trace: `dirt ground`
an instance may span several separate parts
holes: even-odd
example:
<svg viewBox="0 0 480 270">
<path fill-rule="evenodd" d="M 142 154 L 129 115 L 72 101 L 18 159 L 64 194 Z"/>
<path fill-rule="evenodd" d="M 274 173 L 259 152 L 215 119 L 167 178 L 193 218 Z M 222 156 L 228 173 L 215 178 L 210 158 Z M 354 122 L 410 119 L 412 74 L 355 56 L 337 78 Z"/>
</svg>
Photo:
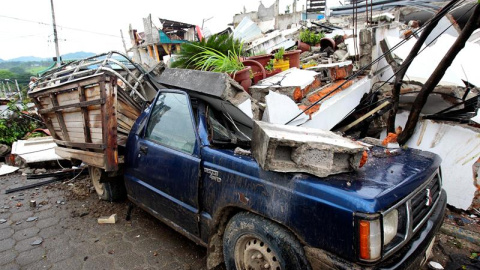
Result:
<svg viewBox="0 0 480 270">
<path fill-rule="evenodd" d="M 98 200 L 88 176 L 82 175 L 71 181 L 58 182 L 37 188 L 5 194 L 5 190 L 34 182 L 18 172 L 7 176 L 0 177 L 0 269 L 176 269 L 206 269 L 206 249 L 193 243 L 139 208 L 134 209 L 131 221 L 126 221 L 127 201 L 112 203 Z M 432 260 L 439 263 L 446 269 L 480 269 L 480 247 L 468 241 L 440 233 L 436 237 Z M 480 218 L 473 214 L 448 209 L 444 222 L 480 234 Z M 97 224 L 97 217 L 108 216 L 115 213 L 118 220 L 116 224 Z M 36 200 L 37 207 L 30 207 L 29 200 Z M 27 222 L 29 217 L 37 217 L 35 221 Z M 37 240 L 42 243 L 33 245 Z"/>
</svg>

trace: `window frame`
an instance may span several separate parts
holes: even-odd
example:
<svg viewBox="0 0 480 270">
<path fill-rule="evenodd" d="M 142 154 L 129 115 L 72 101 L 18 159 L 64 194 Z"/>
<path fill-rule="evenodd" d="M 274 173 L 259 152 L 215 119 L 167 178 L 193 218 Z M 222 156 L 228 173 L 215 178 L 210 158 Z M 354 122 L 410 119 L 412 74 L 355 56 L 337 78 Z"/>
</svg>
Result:
<svg viewBox="0 0 480 270">
<path fill-rule="evenodd" d="M 194 120 L 193 108 L 191 104 L 190 97 L 186 92 L 179 90 L 167 89 L 169 90 L 159 90 L 156 95 L 154 100 L 152 102 L 148 116 L 144 125 L 142 128 L 142 132 L 141 136 L 143 139 L 167 148 L 173 151 L 179 152 L 184 154 L 199 157 L 199 147 L 200 143 L 197 129 L 195 119 Z M 156 140 L 146 137 L 147 130 L 151 119 L 154 108 L 160 95 L 164 94 L 167 93 L 180 94 L 185 96 L 187 101 L 187 105 L 189 112 L 191 123 L 193 130 L 195 138 L 195 144 L 193 148 L 193 152 L 191 153 L 174 148 L 169 145 L 164 144 Z"/>
</svg>

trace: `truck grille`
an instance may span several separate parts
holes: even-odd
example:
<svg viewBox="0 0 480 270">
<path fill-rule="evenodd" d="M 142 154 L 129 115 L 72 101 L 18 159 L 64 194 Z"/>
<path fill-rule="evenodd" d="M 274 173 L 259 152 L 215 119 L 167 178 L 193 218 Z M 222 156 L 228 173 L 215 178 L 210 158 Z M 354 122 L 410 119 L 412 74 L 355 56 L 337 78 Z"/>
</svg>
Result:
<svg viewBox="0 0 480 270">
<path fill-rule="evenodd" d="M 415 232 L 421 224 L 424 219 L 428 214 L 439 197 L 440 193 L 440 180 L 438 174 L 436 174 L 425 187 L 416 194 L 411 200 L 411 216 L 413 220 L 413 231 Z"/>
</svg>

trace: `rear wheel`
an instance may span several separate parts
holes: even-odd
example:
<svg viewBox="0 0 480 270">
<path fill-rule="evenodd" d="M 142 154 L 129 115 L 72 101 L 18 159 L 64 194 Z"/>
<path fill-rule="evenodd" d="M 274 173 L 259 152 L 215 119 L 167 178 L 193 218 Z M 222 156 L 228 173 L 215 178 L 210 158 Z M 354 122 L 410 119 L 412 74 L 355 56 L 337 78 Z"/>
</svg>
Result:
<svg viewBox="0 0 480 270">
<path fill-rule="evenodd" d="M 124 184 L 120 176 L 113 177 L 109 177 L 106 172 L 102 169 L 93 166 L 89 166 L 89 172 L 91 180 L 96 192 L 100 199 L 107 201 L 114 201 L 119 200 L 124 198 L 126 194 Z"/>
<path fill-rule="evenodd" d="M 297 240 L 295 236 L 279 225 L 266 219 L 250 213 L 239 213 L 230 220 L 225 231 L 223 242 L 224 248 L 225 263 L 228 269 L 245 269 L 249 270 L 272 269 L 276 270 L 287 269 L 310 269 L 310 266 L 304 254 L 303 248 Z"/>
</svg>

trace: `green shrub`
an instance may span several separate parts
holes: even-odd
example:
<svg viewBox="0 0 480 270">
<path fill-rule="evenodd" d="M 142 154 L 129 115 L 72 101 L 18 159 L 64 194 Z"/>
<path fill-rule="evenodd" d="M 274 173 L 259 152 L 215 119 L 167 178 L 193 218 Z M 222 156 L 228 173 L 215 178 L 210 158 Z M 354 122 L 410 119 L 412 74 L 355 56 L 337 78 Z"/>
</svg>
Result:
<svg viewBox="0 0 480 270">
<path fill-rule="evenodd" d="M 242 47 L 242 43 L 238 40 L 234 39 L 232 35 L 224 34 L 222 35 L 213 35 L 208 38 L 202 40 L 198 42 L 184 43 L 181 45 L 181 49 L 176 60 L 172 63 L 171 67 L 178 68 L 193 68 L 191 65 L 191 61 L 194 56 L 198 56 L 199 53 L 205 52 L 205 48 L 209 48 L 213 51 L 219 52 L 224 55 L 228 55 L 229 51 L 233 50 L 239 55 L 243 55 Z"/>
<path fill-rule="evenodd" d="M 26 106 L 22 102 L 22 110 L 18 108 L 14 101 L 11 101 L 8 105 L 8 110 L 14 113 L 7 118 L 0 118 L 0 143 L 10 145 L 17 140 L 22 138 L 29 132 L 35 129 L 44 126 L 39 119 L 33 116 L 27 115 L 21 111 L 26 110 Z"/>
</svg>

